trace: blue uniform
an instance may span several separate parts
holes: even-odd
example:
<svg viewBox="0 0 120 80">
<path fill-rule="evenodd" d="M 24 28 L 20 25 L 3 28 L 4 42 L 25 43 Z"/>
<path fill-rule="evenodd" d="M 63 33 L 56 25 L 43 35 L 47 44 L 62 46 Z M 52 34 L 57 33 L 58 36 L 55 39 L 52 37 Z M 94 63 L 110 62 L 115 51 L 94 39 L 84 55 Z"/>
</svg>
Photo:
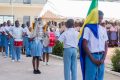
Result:
<svg viewBox="0 0 120 80">
<path fill-rule="evenodd" d="M 103 59 L 103 56 L 106 54 L 102 52 L 106 52 L 105 49 L 105 44 L 108 39 L 107 32 L 105 28 L 100 25 L 97 25 L 97 26 L 93 24 L 90 24 L 86 26 L 84 30 L 83 39 L 87 40 L 88 42 L 87 41 L 88 46 L 87 44 L 89 51 L 90 49 L 91 55 L 92 55 L 94 59 L 99 60 L 99 61 Z M 85 56 L 85 80 L 103 80 L 104 78 L 103 79 L 104 75 L 104 63 L 99 66 L 96 65 L 96 64 L 92 62 L 90 58 L 86 55 Z M 93 30 L 96 29 L 98 30 Z"/>
<path fill-rule="evenodd" d="M 30 44 L 29 39 L 26 35 L 23 40 L 24 40 L 24 44 L 26 56 L 31 55 L 30 50 L 30 45 L 29 47 Z"/>
<path fill-rule="evenodd" d="M 30 48 L 29 44 L 30 46 L 29 38 L 28 37 L 30 32 L 29 31 L 27 27 L 26 26 L 23 30 L 24 34 L 25 32 L 26 34 L 23 38 L 24 45 L 25 49 L 26 56 L 30 56 L 31 55 L 30 52 Z"/>
<path fill-rule="evenodd" d="M 48 54 L 52 53 L 52 47 L 48 47 L 50 46 L 46 47 L 43 47 L 43 51 L 44 53 L 48 53 Z"/>
<path fill-rule="evenodd" d="M 4 44 L 6 56 L 8 57 L 8 49 L 9 45 L 8 44 L 9 42 L 8 35 L 4 35 Z M 10 55 L 9 54 L 9 56 L 10 56 Z"/>
<path fill-rule="evenodd" d="M 31 42 L 31 55 L 34 56 L 42 56 L 42 54 L 43 46 L 41 41 L 37 42 L 35 40 Z"/>
<path fill-rule="evenodd" d="M 7 33 L 8 30 L 9 34 L 12 27 L 10 26 L 5 26 L 3 31 L 5 32 L 4 39 L 4 44 L 6 56 L 8 56 L 8 52 L 9 52 L 9 56 L 11 57 L 13 51 L 13 47 L 10 45 L 12 44 L 10 44 L 12 39 L 10 39 L 9 35 Z M 11 47 L 10 48 L 10 46 L 11 46 Z M 8 49 L 9 49 L 10 50 L 8 50 Z"/>
<path fill-rule="evenodd" d="M 64 61 L 64 79 L 67 80 L 77 80 L 77 52 L 78 38 L 78 34 L 79 34 L 74 28 L 70 28 L 64 32 L 58 39 L 59 41 L 64 43 L 64 55 L 63 53 L 64 59 L 63 57 Z"/>
<path fill-rule="evenodd" d="M 64 70 L 65 80 L 77 80 L 77 48 L 64 48 L 64 52 L 63 56 L 64 62 Z M 73 79 L 70 79 L 70 74 L 72 77 L 71 78 Z M 70 73 L 71 70 L 71 75 Z"/>
<path fill-rule="evenodd" d="M 103 80 L 104 78 L 104 64 L 102 64 L 98 67 L 99 66 L 95 66 L 97 65 L 92 62 L 91 61 L 89 57 L 87 56 L 86 55 L 85 62 L 85 73 L 86 77 L 85 75 L 85 80 Z M 97 53 L 95 53 L 91 55 L 96 59 L 101 59 L 103 56 L 102 52 L 101 54 Z M 89 65 L 89 69 L 88 67 Z M 92 68 L 92 69 L 91 70 L 91 68 Z"/>
<path fill-rule="evenodd" d="M 23 32 L 23 29 L 20 27 L 13 27 L 12 30 L 12 32 L 14 40 L 15 41 L 17 42 L 18 41 L 22 42 L 23 40 L 22 36 Z M 14 61 L 14 57 L 18 62 L 20 60 L 21 50 L 22 46 L 14 46 L 14 51 L 13 59 Z"/>
<path fill-rule="evenodd" d="M 0 33 L 0 47 L 2 47 L 2 33 Z"/>
<path fill-rule="evenodd" d="M 15 59 L 15 55 L 14 44 L 14 40 L 15 39 L 11 38 L 9 40 L 9 51 L 11 52 L 9 52 L 13 61 Z"/>
</svg>

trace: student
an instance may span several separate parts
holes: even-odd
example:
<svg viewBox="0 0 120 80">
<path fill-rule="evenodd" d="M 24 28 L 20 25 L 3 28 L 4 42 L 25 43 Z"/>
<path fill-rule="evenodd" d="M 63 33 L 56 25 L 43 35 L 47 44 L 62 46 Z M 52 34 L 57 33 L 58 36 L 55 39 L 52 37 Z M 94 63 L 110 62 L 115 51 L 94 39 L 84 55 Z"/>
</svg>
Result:
<svg viewBox="0 0 120 80">
<path fill-rule="evenodd" d="M 45 33 L 45 38 L 48 37 L 48 40 L 45 39 L 43 42 L 44 46 L 43 51 L 43 61 L 44 65 L 49 65 L 49 54 L 53 53 L 52 52 L 52 48 L 55 44 L 55 40 L 56 38 L 54 33 L 52 29 L 53 28 L 50 28 L 50 32 Z M 47 45 L 45 47 L 45 44 L 49 44 Z M 45 61 L 46 58 L 46 63 Z M 45 43 L 45 41 L 46 41 L 46 42 Z"/>
<path fill-rule="evenodd" d="M 9 51 L 9 56 L 13 58 L 14 52 L 14 41 L 13 37 L 8 34 L 7 38 L 8 40 L 8 44 L 6 49 L 10 50 Z M 12 35 L 11 29 L 14 27 L 11 25 L 11 21 L 9 20 L 7 21 L 6 34 L 7 32 L 7 31 Z M 8 49 L 8 47 L 9 47 L 9 48 Z"/>
<path fill-rule="evenodd" d="M 2 24 L 0 24 L 0 52 L 2 52 Z"/>
<path fill-rule="evenodd" d="M 97 35 L 95 32 L 93 34 L 93 30 L 88 26 L 85 27 L 83 37 L 83 42 L 82 44 L 84 45 L 82 45 L 85 52 L 86 52 L 85 59 L 85 80 L 104 80 L 104 62 L 106 57 L 107 51 L 107 42 L 108 38 L 106 29 L 100 25 L 99 25 L 102 21 L 103 19 L 103 15 L 104 15 L 102 11 L 99 11 L 99 23 L 98 26 L 92 26 L 95 27 L 98 29 Z"/>
<path fill-rule="evenodd" d="M 5 32 L 3 31 L 5 31 L 4 27 L 6 26 L 6 22 L 5 21 L 2 25 L 1 23 L 1 31 L 0 29 L 1 35 L 1 43 L 2 51 L 2 55 L 5 56 Z"/>
<path fill-rule="evenodd" d="M 77 52 L 78 38 L 78 34 L 79 34 L 74 28 L 74 20 L 72 19 L 68 19 L 66 23 L 67 30 L 61 34 L 59 38 L 57 39 L 61 42 L 63 42 L 64 46 L 64 52 L 63 56 L 64 64 L 64 76 L 65 80 L 77 80 Z"/>
<path fill-rule="evenodd" d="M 41 71 L 39 69 L 39 57 L 43 56 L 42 55 L 42 48 L 43 50 L 42 43 L 42 34 L 40 32 L 41 27 L 40 29 L 41 26 L 42 28 L 42 24 L 41 20 L 39 20 L 35 22 L 35 28 L 33 34 L 32 33 L 30 38 L 31 44 L 31 54 L 33 58 L 32 60 L 33 68 L 34 69 L 33 72 L 35 74 L 41 74 Z"/>
<path fill-rule="evenodd" d="M 25 35 L 24 36 L 24 45 L 25 49 L 26 57 L 31 57 L 29 46 L 29 40 L 28 36 L 30 32 L 29 29 L 29 24 L 30 26 L 29 22 L 26 23 L 27 27 L 26 25 L 23 30 L 24 30 Z"/>
<path fill-rule="evenodd" d="M 25 38 L 25 34 L 23 37 L 23 45 L 22 50 L 22 54 L 26 54 L 25 49 L 25 41 L 26 43 Z M 26 26 L 27 25 L 23 24 L 21 26 L 23 29 L 24 34 L 25 32 L 25 30 L 24 30 Z"/>
<path fill-rule="evenodd" d="M 19 62 L 21 58 L 20 54 L 21 56 L 21 49 L 23 45 L 23 37 L 24 33 L 23 35 L 23 29 L 20 25 L 18 20 L 15 21 L 15 26 L 11 29 L 12 35 L 8 32 L 10 36 L 14 38 L 14 51 L 15 51 L 13 56 L 12 57 L 13 62 L 16 58 L 16 62 L 17 60 Z"/>
<path fill-rule="evenodd" d="M 3 36 L 2 37 L 4 50 L 5 52 L 5 58 L 7 58 L 9 56 L 8 51 L 8 43 L 9 45 L 8 34 L 5 32 L 10 29 L 10 26 L 7 26 L 7 23 L 5 21 L 3 24 L 2 30 L 2 34 Z"/>
</svg>

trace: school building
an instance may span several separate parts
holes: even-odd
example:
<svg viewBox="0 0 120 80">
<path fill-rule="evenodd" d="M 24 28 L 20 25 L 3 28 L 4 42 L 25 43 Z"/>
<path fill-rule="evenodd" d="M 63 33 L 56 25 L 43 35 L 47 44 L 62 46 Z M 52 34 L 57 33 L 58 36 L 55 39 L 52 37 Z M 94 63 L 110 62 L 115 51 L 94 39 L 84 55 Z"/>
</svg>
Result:
<svg viewBox="0 0 120 80">
<path fill-rule="evenodd" d="M 12 24 L 15 20 L 19 20 L 21 24 L 23 23 L 27 23 L 25 22 L 30 21 L 32 25 L 32 21 L 33 22 L 35 17 L 37 17 L 40 13 L 40 12 L 47 1 L 48 0 L 0 0 L 0 24 L 4 22 L 4 21 L 11 20 Z"/>
</svg>

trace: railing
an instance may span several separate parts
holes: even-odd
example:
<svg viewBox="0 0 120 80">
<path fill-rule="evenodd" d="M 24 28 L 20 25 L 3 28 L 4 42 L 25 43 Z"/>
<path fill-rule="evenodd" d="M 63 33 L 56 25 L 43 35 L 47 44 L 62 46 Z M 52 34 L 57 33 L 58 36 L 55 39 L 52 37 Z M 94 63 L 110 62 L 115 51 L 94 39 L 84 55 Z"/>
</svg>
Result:
<svg viewBox="0 0 120 80">
<path fill-rule="evenodd" d="M 0 3 L 16 3 L 29 4 L 44 4 L 48 1 L 46 0 L 0 0 Z"/>
</svg>

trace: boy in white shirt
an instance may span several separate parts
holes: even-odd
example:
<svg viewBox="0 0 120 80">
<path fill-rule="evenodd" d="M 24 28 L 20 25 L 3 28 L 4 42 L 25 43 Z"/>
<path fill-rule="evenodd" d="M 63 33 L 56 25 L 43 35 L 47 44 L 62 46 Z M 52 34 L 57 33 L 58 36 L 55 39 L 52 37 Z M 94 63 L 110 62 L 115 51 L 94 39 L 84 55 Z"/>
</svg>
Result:
<svg viewBox="0 0 120 80">
<path fill-rule="evenodd" d="M 103 79 L 104 77 L 104 61 L 106 57 L 107 51 L 107 42 L 108 38 L 106 29 L 100 25 L 98 25 L 102 22 L 103 18 L 103 14 L 104 15 L 102 11 L 99 11 L 99 24 L 95 24 L 98 26 L 93 26 L 92 24 L 92 28 L 93 27 L 97 29 L 98 29 L 97 36 L 95 34 L 92 30 L 92 29 L 87 26 L 85 27 L 83 35 L 83 39 L 82 46 L 86 54 L 85 55 L 85 80 L 105 80 Z"/>
<path fill-rule="evenodd" d="M 10 20 L 7 21 L 7 26 L 6 25 L 7 43 L 5 49 L 7 49 L 8 52 L 8 49 L 9 49 L 9 56 L 13 58 L 13 55 L 14 55 L 14 40 L 13 37 L 11 37 L 10 35 L 8 35 L 7 31 L 12 35 L 11 29 L 13 28 L 13 26 L 11 26 L 11 21 Z M 9 48 L 8 48 L 9 47 Z"/>
<path fill-rule="evenodd" d="M 14 52 L 15 50 L 14 54 L 15 53 L 13 57 L 13 60 L 17 59 L 15 60 L 20 61 L 21 49 L 23 45 L 23 37 L 24 33 L 23 35 L 23 30 L 21 26 L 20 25 L 18 20 L 15 21 L 15 26 L 11 29 L 12 35 L 10 33 L 9 35 L 14 38 Z"/>
<path fill-rule="evenodd" d="M 68 21 L 67 19 L 66 26 L 68 29 L 64 32 L 62 33 L 58 39 L 61 43 L 62 41 L 64 45 L 64 52 L 63 56 L 64 62 L 64 76 L 65 80 L 77 80 L 77 53 L 78 39 L 78 34 L 79 34 L 74 28 L 74 20 L 73 19 L 69 19 Z M 70 74 L 71 76 L 72 79 L 70 79 Z"/>
</svg>

